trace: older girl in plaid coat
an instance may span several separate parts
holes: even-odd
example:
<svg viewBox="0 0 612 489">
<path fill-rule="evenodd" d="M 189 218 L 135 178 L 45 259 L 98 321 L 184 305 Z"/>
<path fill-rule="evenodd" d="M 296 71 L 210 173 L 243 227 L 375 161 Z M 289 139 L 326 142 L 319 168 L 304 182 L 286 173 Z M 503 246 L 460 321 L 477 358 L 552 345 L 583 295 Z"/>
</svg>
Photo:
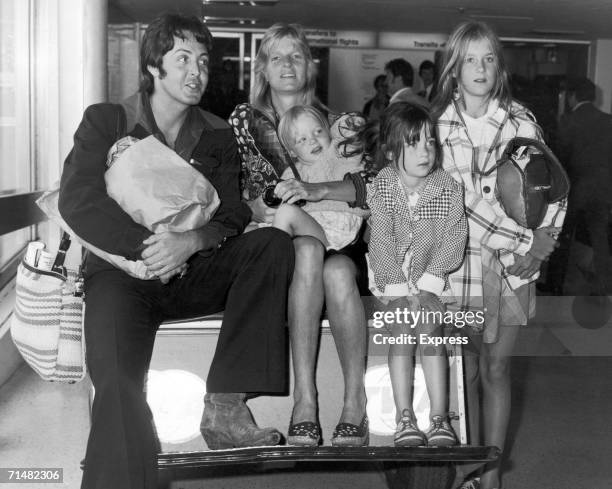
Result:
<svg viewBox="0 0 612 489">
<path fill-rule="evenodd" d="M 389 304 L 394 308 L 405 307 L 413 311 L 420 310 L 443 313 L 444 307 L 439 298 L 447 287 L 447 275 L 462 263 L 467 235 L 467 226 L 464 211 L 462 186 L 439 167 L 437 144 L 433 136 L 433 125 L 426 108 L 406 102 L 397 102 L 386 109 L 380 120 L 378 139 L 378 158 L 389 164 L 381 170 L 368 190 L 368 203 L 371 209 L 371 236 L 369 244 L 369 260 L 374 282 L 372 289 L 374 295 L 400 297 Z M 413 344 L 390 344 L 389 365 L 398 422 L 394 440 L 396 446 L 453 445 L 458 442 L 448 420 L 447 365 L 444 346 L 435 347 Z M 412 405 L 413 360 L 417 347 L 421 349 L 420 354 L 431 404 L 429 429 L 424 433 L 418 429 Z M 442 336 L 441 325 L 430 321 L 414 325 L 394 324 L 392 334 L 396 338 L 411 336 L 418 344 L 423 337 Z"/>
<path fill-rule="evenodd" d="M 532 231 L 521 226 L 505 214 L 495 195 L 496 171 L 486 177 L 483 172 L 495 165 L 510 139 L 519 136 L 541 139 L 541 132 L 531 112 L 513 100 L 510 93 L 508 74 L 503 60 L 501 45 L 496 35 L 486 24 L 472 21 L 459 25 L 452 33 L 447 44 L 437 96 L 432 109 L 443 154 L 443 168 L 465 186 L 465 203 L 469 229 L 468 247 L 463 265 L 449 277 L 455 295 L 460 298 L 464 307 L 484 309 L 485 325 L 479 357 L 467 356 L 470 434 L 473 443 L 483 442 L 503 449 L 510 410 L 510 358 L 520 325 L 524 325 L 533 314 L 535 304 L 534 283 L 542 262 L 555 248 L 554 234 L 562 224 L 565 208 L 565 202 L 550 205 L 541 228 Z M 499 461 L 485 466 L 480 479 L 468 479 L 462 487 L 500 488 Z M 483 436 L 479 441 L 478 374 L 479 368 L 483 395 Z M 458 479 L 464 476 L 458 466 Z"/>
</svg>

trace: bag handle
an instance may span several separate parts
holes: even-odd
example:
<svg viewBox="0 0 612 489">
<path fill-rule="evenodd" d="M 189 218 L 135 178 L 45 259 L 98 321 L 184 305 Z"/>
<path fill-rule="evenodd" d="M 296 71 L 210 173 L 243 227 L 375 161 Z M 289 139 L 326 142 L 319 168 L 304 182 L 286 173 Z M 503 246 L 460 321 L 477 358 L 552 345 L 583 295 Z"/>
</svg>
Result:
<svg viewBox="0 0 612 489">
<path fill-rule="evenodd" d="M 64 264 L 67 252 L 70 247 L 71 243 L 70 235 L 65 231 L 63 231 L 62 235 L 54 263 L 52 267 L 52 271 L 66 276 L 66 270 Z"/>
</svg>

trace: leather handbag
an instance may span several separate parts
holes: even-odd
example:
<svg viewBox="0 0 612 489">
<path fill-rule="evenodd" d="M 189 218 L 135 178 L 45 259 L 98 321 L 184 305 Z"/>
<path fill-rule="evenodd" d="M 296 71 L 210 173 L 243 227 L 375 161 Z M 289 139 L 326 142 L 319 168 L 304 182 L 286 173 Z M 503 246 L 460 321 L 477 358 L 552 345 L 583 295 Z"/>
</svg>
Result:
<svg viewBox="0 0 612 489">
<path fill-rule="evenodd" d="M 43 380 L 73 383 L 81 380 L 86 376 L 85 345 L 83 330 L 84 305 L 83 280 L 80 271 L 68 270 L 64 267 L 64 259 L 71 242 L 68 234 L 64 232 L 61 239 L 57 255 L 51 270 L 41 270 L 22 260 L 18 267 L 16 282 L 16 300 L 10 327 L 12 339 L 23 358 Z"/>
<path fill-rule="evenodd" d="M 549 204 L 557 202 L 567 197 L 570 188 L 569 179 L 564 169 L 556 157 L 546 145 L 535 139 L 520 137 L 514 137 L 507 145 L 502 156 L 491 171 L 496 168 L 496 189 L 498 200 L 507 215 L 524 227 L 535 229 L 541 224 L 544 218 Z"/>
</svg>

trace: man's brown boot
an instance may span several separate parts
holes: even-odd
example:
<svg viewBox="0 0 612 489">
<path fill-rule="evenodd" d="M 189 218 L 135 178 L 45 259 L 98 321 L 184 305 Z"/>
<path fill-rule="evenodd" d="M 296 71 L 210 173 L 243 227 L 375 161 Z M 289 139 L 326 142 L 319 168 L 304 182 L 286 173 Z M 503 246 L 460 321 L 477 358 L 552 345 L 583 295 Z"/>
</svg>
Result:
<svg viewBox="0 0 612 489">
<path fill-rule="evenodd" d="M 258 446 L 268 446 L 277 445 L 281 440 L 282 434 L 274 428 L 260 428 L 255 424 L 252 415 L 245 402 L 246 395 L 242 393 L 207 393 L 204 398 L 204 411 L 200 427 L 201 432 L 209 448 L 213 450 L 231 448 Z"/>
</svg>

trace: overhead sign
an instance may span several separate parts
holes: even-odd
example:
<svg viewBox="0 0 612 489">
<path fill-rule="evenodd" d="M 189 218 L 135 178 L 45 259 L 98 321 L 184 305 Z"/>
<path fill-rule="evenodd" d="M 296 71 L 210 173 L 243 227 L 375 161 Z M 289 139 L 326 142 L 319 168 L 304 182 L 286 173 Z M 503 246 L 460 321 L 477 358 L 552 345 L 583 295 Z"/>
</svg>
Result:
<svg viewBox="0 0 612 489">
<path fill-rule="evenodd" d="M 378 48 L 385 49 L 414 49 L 436 50 L 445 48 L 448 37 L 448 34 L 436 34 L 420 33 L 410 34 L 404 33 L 384 32 L 379 34 L 378 43 Z"/>
<path fill-rule="evenodd" d="M 305 33 L 310 46 L 327 47 L 354 48 L 371 48 L 376 47 L 376 33 L 367 31 L 341 31 L 318 29 L 306 29 Z"/>
</svg>

